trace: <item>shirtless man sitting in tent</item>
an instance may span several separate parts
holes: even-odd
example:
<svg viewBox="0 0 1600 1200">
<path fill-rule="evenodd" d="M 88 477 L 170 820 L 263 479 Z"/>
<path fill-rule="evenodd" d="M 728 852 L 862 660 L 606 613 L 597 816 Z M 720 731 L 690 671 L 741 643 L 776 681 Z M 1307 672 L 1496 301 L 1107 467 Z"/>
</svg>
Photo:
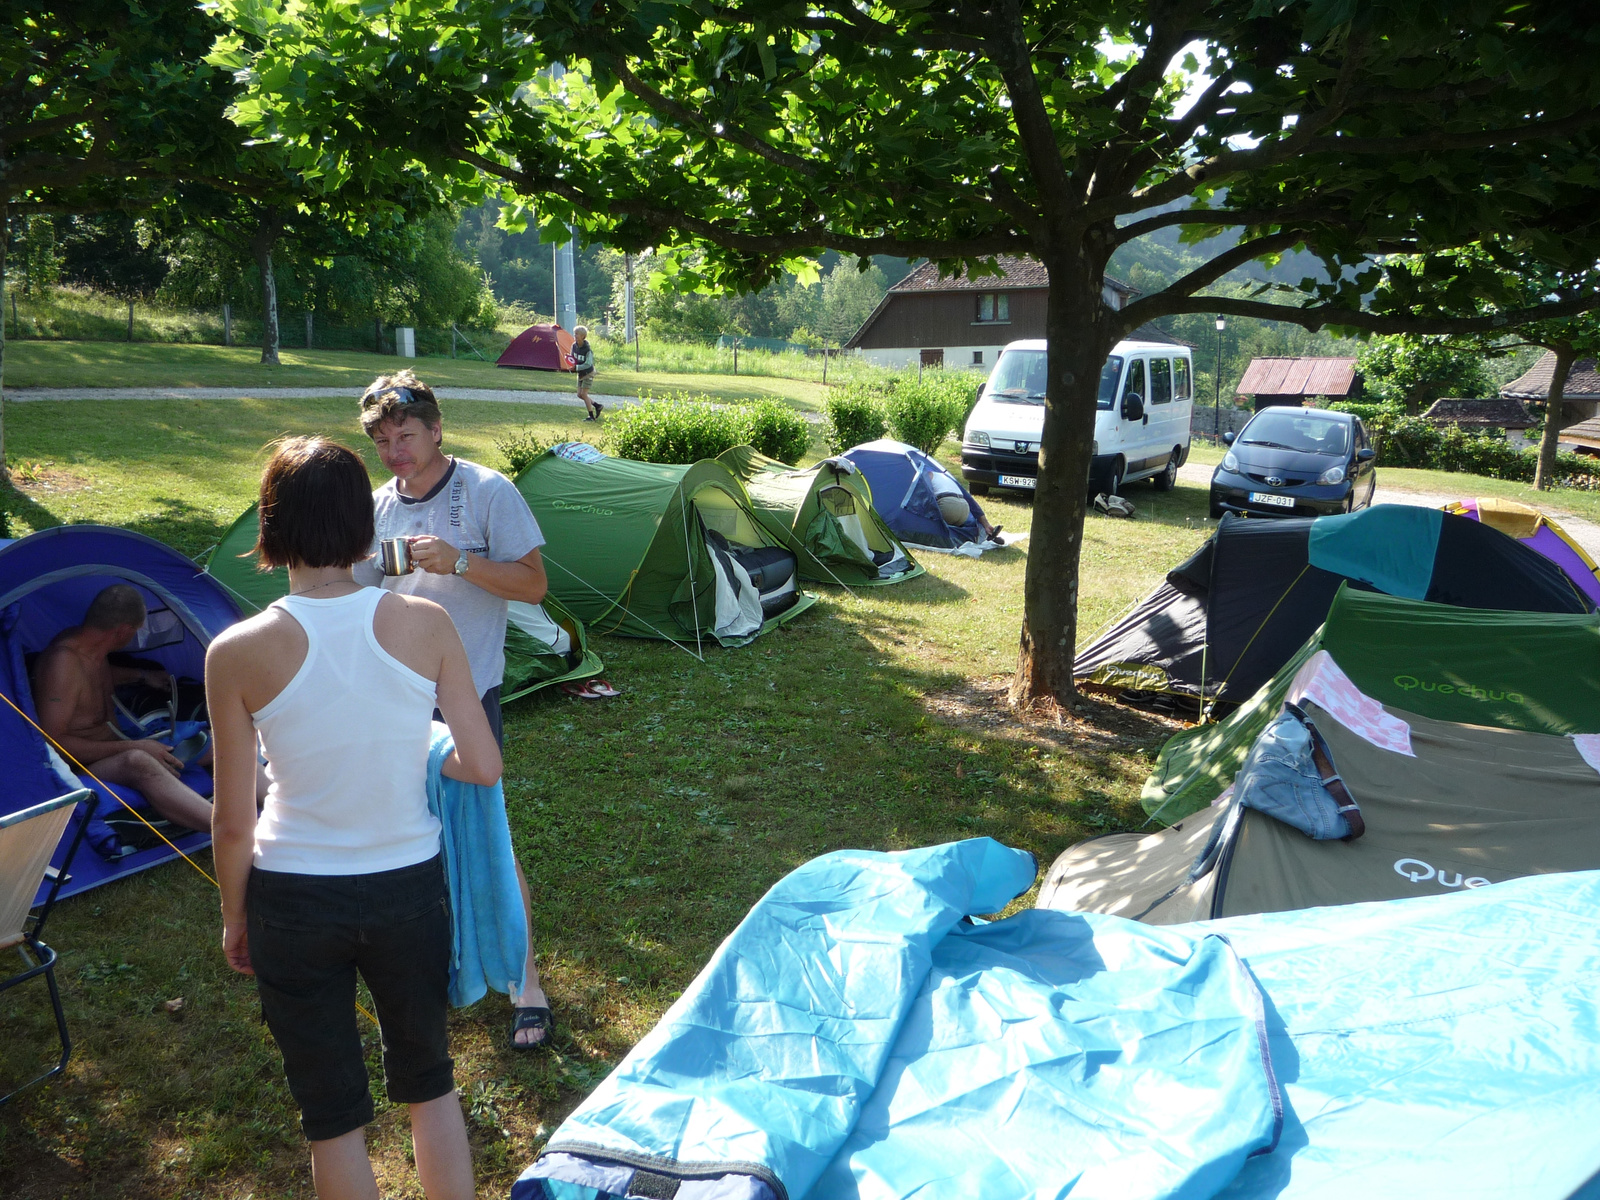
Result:
<svg viewBox="0 0 1600 1200">
<path fill-rule="evenodd" d="M 124 647 L 146 621 L 146 606 L 141 592 L 129 584 L 116 584 L 102 590 L 91 602 L 82 625 L 62 630 L 40 655 L 34 668 L 33 693 L 40 725 L 59 747 L 105 782 L 124 785 L 139 791 L 159 815 L 189 829 L 209 829 L 212 804 L 178 780 L 184 765 L 167 747 L 154 740 L 125 741 L 114 729 L 113 691 L 117 685 L 141 680 L 165 689 L 167 678 L 152 671 L 111 665 L 107 655 Z"/>
</svg>

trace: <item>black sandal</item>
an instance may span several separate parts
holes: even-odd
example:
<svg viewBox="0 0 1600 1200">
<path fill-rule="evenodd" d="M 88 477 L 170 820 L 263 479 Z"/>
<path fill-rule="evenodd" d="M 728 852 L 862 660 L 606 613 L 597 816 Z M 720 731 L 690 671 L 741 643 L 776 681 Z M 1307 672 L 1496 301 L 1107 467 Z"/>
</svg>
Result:
<svg viewBox="0 0 1600 1200">
<path fill-rule="evenodd" d="M 509 1034 L 510 1048 L 515 1051 L 530 1051 L 548 1047 L 552 1038 L 553 1026 L 551 1010 L 547 1007 L 515 1007 Z M 518 1042 L 516 1036 L 519 1032 L 530 1029 L 543 1030 L 544 1036 L 537 1041 L 527 1042 Z"/>
</svg>

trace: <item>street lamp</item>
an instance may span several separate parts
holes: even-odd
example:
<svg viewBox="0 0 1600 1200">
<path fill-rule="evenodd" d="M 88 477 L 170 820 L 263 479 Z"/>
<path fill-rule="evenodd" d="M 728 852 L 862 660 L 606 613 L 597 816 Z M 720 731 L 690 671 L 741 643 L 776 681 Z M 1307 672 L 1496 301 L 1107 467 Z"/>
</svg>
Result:
<svg viewBox="0 0 1600 1200">
<path fill-rule="evenodd" d="M 1223 335 L 1225 328 L 1225 319 L 1219 315 L 1215 320 L 1217 335 L 1217 345 L 1215 379 L 1214 412 L 1214 435 L 1220 443 L 1221 432 L 1220 425 L 1220 390 L 1222 345 Z"/>
</svg>

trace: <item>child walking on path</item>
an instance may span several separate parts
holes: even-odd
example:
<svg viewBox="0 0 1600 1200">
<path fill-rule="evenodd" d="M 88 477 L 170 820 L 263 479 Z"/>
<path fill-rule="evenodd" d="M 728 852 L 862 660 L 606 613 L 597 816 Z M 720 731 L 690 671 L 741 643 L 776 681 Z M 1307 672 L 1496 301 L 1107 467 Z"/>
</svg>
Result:
<svg viewBox="0 0 1600 1200">
<path fill-rule="evenodd" d="M 588 340 L 588 328 L 579 324 L 574 330 L 574 343 L 571 353 L 577 377 L 577 392 L 585 407 L 588 414 L 585 419 L 592 421 L 599 419 L 603 406 L 599 401 L 591 400 L 589 393 L 594 378 L 596 359 L 593 346 Z"/>
</svg>

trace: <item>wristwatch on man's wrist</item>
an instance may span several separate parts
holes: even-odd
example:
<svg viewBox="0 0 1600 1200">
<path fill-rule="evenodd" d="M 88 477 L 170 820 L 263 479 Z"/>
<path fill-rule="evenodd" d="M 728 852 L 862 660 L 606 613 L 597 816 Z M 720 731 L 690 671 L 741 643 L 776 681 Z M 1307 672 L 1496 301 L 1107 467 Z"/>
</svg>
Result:
<svg viewBox="0 0 1600 1200">
<path fill-rule="evenodd" d="M 470 565 L 467 553 L 462 551 L 455 564 L 453 573 L 457 575 L 465 575 L 470 570 Z"/>
</svg>

